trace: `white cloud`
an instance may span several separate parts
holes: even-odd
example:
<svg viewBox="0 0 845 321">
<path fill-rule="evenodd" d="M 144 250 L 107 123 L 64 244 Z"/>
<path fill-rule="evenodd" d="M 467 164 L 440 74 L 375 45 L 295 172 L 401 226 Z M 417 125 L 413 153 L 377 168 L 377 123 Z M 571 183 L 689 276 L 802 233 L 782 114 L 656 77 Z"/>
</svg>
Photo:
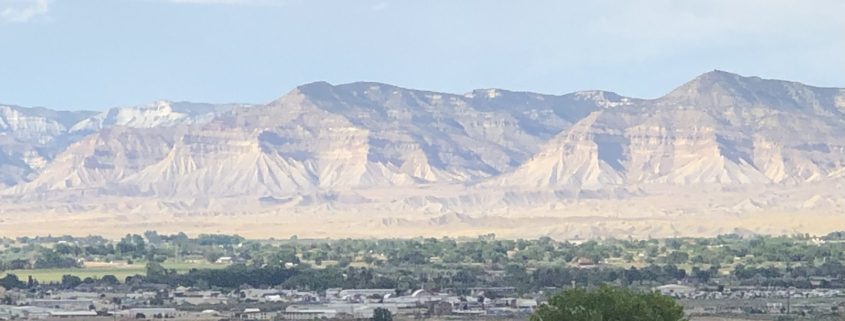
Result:
<svg viewBox="0 0 845 321">
<path fill-rule="evenodd" d="M 48 0 L 0 0 L 0 23 L 14 23 L 27 22 L 38 16 L 46 14 L 49 9 L 49 4 Z"/>
</svg>

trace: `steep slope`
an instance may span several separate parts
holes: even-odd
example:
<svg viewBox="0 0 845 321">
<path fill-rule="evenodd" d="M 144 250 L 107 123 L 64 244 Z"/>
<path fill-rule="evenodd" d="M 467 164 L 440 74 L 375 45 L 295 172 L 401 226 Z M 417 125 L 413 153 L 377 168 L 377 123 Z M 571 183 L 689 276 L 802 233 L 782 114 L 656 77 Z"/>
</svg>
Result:
<svg viewBox="0 0 845 321">
<path fill-rule="evenodd" d="M 575 186 L 589 188 L 600 188 L 608 185 L 641 184 L 672 184 L 677 185 L 718 184 L 723 186 L 741 184 L 803 183 L 829 177 L 845 164 L 845 114 L 842 107 L 843 90 L 812 87 L 796 83 L 741 76 L 720 71 L 714 71 L 701 76 L 658 99 L 637 102 L 630 105 L 596 112 L 557 137 L 542 151 L 515 171 L 494 180 L 496 186 L 549 187 Z"/>
<path fill-rule="evenodd" d="M 595 110 L 629 104 L 635 101 L 608 92 L 585 92 L 561 96 L 554 96 L 493 90 L 478 90 L 463 96 L 412 90 L 377 83 L 357 83 L 335 86 L 325 83 L 313 83 L 298 88 L 276 101 L 261 107 L 232 109 L 206 121 L 191 121 L 166 103 L 128 111 L 113 111 L 89 118 L 73 128 L 80 131 L 101 126 L 127 126 L 139 129 L 121 131 L 119 135 L 102 135 L 68 149 L 65 155 L 35 181 L 13 190 L 17 193 L 95 189 L 109 186 L 108 193 L 131 196 L 144 195 L 162 197 L 281 197 L 323 191 L 349 191 L 360 188 L 465 183 L 513 169 L 535 152 L 549 138 Z M 115 168 L 104 169 L 84 165 L 100 155 L 118 155 L 138 151 L 141 146 L 132 142 L 148 142 L 150 150 L 139 153 L 136 162 L 109 158 L 105 161 Z M 144 130 L 150 126 L 167 126 L 174 123 L 187 124 L 183 130 Z"/>
<path fill-rule="evenodd" d="M 366 131 L 352 127 L 342 119 L 314 109 L 306 104 L 292 103 L 297 97 L 291 96 L 261 109 L 242 110 L 223 115 L 208 125 L 192 128 L 190 132 L 180 137 L 179 142 L 166 158 L 135 176 L 120 183 L 124 186 L 139 186 L 141 190 L 155 192 L 162 196 L 186 196 L 197 195 L 222 196 L 245 195 L 251 197 L 270 195 L 281 196 L 303 192 L 318 187 L 328 187 L 355 182 L 362 174 L 366 161 Z"/>
<path fill-rule="evenodd" d="M 10 186 L 26 180 L 47 164 L 60 151 L 66 147 L 68 143 L 79 138 L 75 136 L 68 137 L 66 133 L 68 128 L 78 121 L 93 113 L 82 111 L 77 112 L 63 111 L 55 111 L 44 108 L 29 108 L 0 104 L 0 187 Z"/>
<path fill-rule="evenodd" d="M 237 108 L 250 107 L 242 104 L 209 104 L 160 101 L 144 106 L 112 108 L 107 111 L 99 113 L 88 111 L 57 111 L 44 108 L 30 108 L 0 105 L 0 187 L 7 187 L 25 183 L 39 175 L 40 171 L 54 160 L 56 156 L 64 151 L 72 144 L 81 140 L 86 136 L 102 130 L 117 127 L 148 128 L 207 123 L 217 114 Z"/>
<path fill-rule="evenodd" d="M 314 230 L 316 224 L 324 231 L 403 231 L 415 236 L 419 228 L 443 229 L 456 225 L 473 233 L 490 229 L 565 237 L 594 236 L 673 236 L 686 228 L 701 236 L 750 226 L 759 233 L 822 231 L 840 221 L 835 214 L 845 209 L 845 91 L 715 71 L 701 75 L 658 99 L 640 100 L 600 91 L 585 91 L 559 96 L 491 89 L 476 90 L 460 95 L 407 89 L 379 83 L 307 84 L 266 105 L 243 108 L 239 106 L 185 105 L 165 102 L 92 115 L 72 124 L 20 126 L 0 138 L 0 146 L 13 148 L 15 153 L 0 154 L 0 171 L 11 186 L 0 194 L 0 225 L 18 224 L 27 214 L 95 215 L 90 224 L 123 224 L 134 229 L 155 220 L 169 224 L 174 219 L 203 231 L 235 225 L 277 233 L 279 228 Z M 31 141 L 53 141 L 88 133 L 64 149 L 53 149 L 56 156 L 37 159 L 41 147 Z M 24 133 L 24 128 L 38 128 L 43 134 Z"/>
<path fill-rule="evenodd" d="M 179 128 L 166 128 L 145 132 L 142 136 L 135 133 L 140 130 L 119 127 L 103 130 L 72 144 L 62 153 L 33 180 L 13 187 L 4 193 L 34 196 L 41 193 L 56 191 L 71 191 L 97 195 L 97 193 L 110 194 L 114 190 L 99 190 L 135 173 L 165 157 L 174 144 L 173 138 L 178 136 Z"/>
<path fill-rule="evenodd" d="M 297 89 L 316 107 L 342 116 L 356 126 L 368 129 L 371 146 L 368 158 L 372 161 L 401 168 L 403 172 L 425 182 L 463 182 L 499 174 L 521 164 L 548 139 L 594 111 L 612 105 L 629 103 L 630 99 L 606 92 L 589 92 L 560 96 L 555 96 L 493 89 L 477 90 L 464 95 L 455 95 L 403 89 L 395 86 L 373 83 L 356 83 L 337 86 L 317 82 Z"/>
<path fill-rule="evenodd" d="M 256 136 L 230 132 L 215 133 L 208 131 L 203 133 L 183 136 L 163 159 L 120 182 L 122 186 L 131 186 L 141 194 L 161 196 L 184 195 L 188 194 L 221 196 L 278 195 L 291 194 L 312 188 L 312 178 L 306 175 L 307 169 L 300 163 L 290 162 L 284 158 L 265 153 L 262 149 Z"/>
<path fill-rule="evenodd" d="M 486 187 L 503 186 L 538 188 L 571 187 L 590 189 L 599 188 L 608 184 L 622 184 L 622 176 L 600 152 L 605 150 L 596 142 L 591 131 L 596 119 L 602 115 L 603 111 L 596 111 L 564 133 L 550 140 L 544 149 L 512 173 L 505 174 L 481 185 Z"/>
</svg>

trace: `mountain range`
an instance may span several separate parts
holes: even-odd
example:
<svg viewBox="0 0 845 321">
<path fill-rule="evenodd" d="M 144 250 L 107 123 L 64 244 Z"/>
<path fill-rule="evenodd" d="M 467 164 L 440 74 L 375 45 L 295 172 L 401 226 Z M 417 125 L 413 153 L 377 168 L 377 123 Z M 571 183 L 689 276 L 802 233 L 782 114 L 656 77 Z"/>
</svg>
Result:
<svg viewBox="0 0 845 321">
<path fill-rule="evenodd" d="M 281 231 L 306 235 L 327 235 L 339 230 L 345 235 L 395 235 L 492 231 L 507 235 L 548 235 L 564 238 L 719 234 L 744 229 L 762 233 L 822 232 L 839 222 L 845 202 L 845 89 L 812 87 L 801 83 L 742 76 L 722 71 L 707 72 L 656 99 L 631 98 L 605 91 L 582 91 L 558 96 L 484 88 L 460 95 L 407 89 L 385 84 L 362 82 L 338 85 L 319 82 L 301 86 L 268 104 L 208 104 L 160 101 L 144 106 L 114 108 L 103 112 L 53 110 L 0 105 L 0 231 L 31 222 L 89 222 L 83 227 L 66 223 L 69 233 L 119 227 L 167 227 L 170 221 L 201 230 L 227 230 L 263 235 Z"/>
</svg>

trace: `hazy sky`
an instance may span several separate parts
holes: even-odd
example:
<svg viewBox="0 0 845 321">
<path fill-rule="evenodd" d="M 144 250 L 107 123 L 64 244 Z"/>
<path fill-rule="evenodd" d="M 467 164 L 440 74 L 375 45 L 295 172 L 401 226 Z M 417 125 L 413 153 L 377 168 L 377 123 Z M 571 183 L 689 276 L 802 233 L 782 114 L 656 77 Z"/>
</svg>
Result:
<svg viewBox="0 0 845 321">
<path fill-rule="evenodd" d="M 560 94 L 583 89 L 608 89 L 626 95 L 649 98 L 657 96 L 703 72 L 718 69 L 749 75 L 796 80 L 815 85 L 845 87 L 845 0 L 675 0 L 506 1 L 434 0 L 395 1 L 241 0 L 0 0 L 0 103 L 73 109 L 95 109 L 144 103 L 159 99 L 211 102 L 267 102 L 304 83 L 320 80 L 339 83 L 363 80 L 391 83 L 405 87 L 462 93 L 472 89 L 493 87 Z"/>
</svg>

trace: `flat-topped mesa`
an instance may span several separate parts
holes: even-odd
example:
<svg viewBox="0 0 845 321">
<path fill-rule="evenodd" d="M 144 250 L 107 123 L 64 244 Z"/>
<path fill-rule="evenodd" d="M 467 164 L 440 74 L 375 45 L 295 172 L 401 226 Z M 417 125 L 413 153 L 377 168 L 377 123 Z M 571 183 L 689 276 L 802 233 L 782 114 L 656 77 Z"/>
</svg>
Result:
<svg viewBox="0 0 845 321">
<path fill-rule="evenodd" d="M 784 184 L 803 184 L 834 176 L 845 163 L 845 145 L 839 137 L 845 137 L 845 121 L 836 102 L 842 91 L 838 89 L 817 88 L 793 82 L 747 77 L 721 71 L 714 71 L 702 75 L 658 99 L 637 101 L 622 107 L 602 109 L 586 117 L 551 140 L 528 161 L 512 172 L 504 174 L 482 185 L 505 187 L 600 189 L 648 184 L 668 184 L 682 186 L 714 184 L 722 186 Z"/>
<path fill-rule="evenodd" d="M 73 126 L 69 131 L 87 134 L 106 128 L 117 127 L 147 128 L 202 124 L 209 122 L 216 116 L 221 113 L 237 108 L 250 107 L 246 104 L 214 104 L 183 102 L 173 102 L 165 100 L 160 100 L 149 104 L 136 106 L 112 108 L 80 121 Z"/>
<path fill-rule="evenodd" d="M 478 204 L 531 204 L 545 208 L 581 192 L 625 197 L 653 188 L 688 191 L 708 187 L 735 189 L 758 185 L 777 190 L 790 186 L 811 186 L 841 180 L 845 171 L 845 124 L 843 91 L 715 71 L 701 75 L 661 98 L 644 100 L 592 89 L 557 96 L 500 89 L 479 89 L 463 95 L 411 89 L 381 83 L 363 82 L 335 85 L 324 82 L 305 84 L 269 104 L 244 108 L 240 105 L 210 105 L 161 101 L 149 105 L 120 108 L 85 117 L 75 139 L 63 131 L 54 136 L 70 145 L 55 150 L 57 157 L 37 157 L 41 146 L 5 136 L 0 138 L 0 179 L 8 186 L 3 197 L 59 202 L 80 198 L 134 198 L 138 202 L 176 199 L 217 198 L 252 204 L 262 199 L 293 200 L 315 193 L 337 193 L 343 197 L 317 198 L 306 206 L 318 206 L 322 199 L 337 206 L 345 200 L 367 203 L 370 208 L 392 207 L 404 210 L 473 211 Z M 13 164 L 29 164 L 23 170 Z"/>
<path fill-rule="evenodd" d="M 84 111 L 58 111 L 40 107 L 24 107 L 0 104 L 0 132 L 20 138 L 36 138 L 41 135 L 54 135 L 64 133 L 77 122 L 95 113 L 94 112 Z"/>
</svg>

